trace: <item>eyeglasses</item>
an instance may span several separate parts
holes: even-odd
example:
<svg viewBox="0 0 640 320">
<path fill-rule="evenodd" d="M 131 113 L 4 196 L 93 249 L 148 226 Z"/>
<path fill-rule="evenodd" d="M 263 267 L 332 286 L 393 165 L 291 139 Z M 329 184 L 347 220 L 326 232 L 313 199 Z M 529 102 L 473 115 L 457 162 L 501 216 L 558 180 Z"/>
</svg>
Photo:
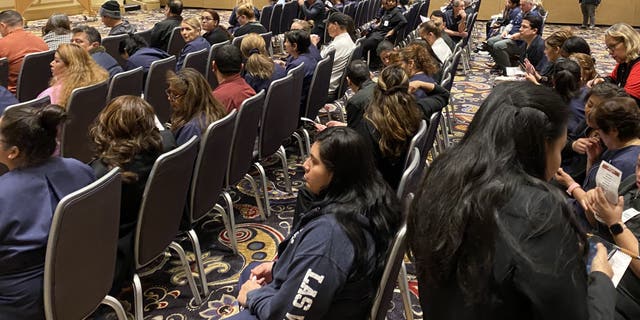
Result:
<svg viewBox="0 0 640 320">
<path fill-rule="evenodd" d="M 611 53 L 612 52 L 613 52 L 618 49 L 619 45 L 624 43 L 621 41 L 613 45 L 608 45 L 606 46 L 606 50 Z"/>
<path fill-rule="evenodd" d="M 168 89 L 166 89 L 165 92 L 167 96 L 169 101 L 175 101 L 184 95 L 185 94 L 178 94 L 180 95 L 175 94 Z"/>
<path fill-rule="evenodd" d="M 202 16 L 201 15 L 200 20 L 205 21 L 212 21 L 215 19 L 208 17 Z"/>
</svg>

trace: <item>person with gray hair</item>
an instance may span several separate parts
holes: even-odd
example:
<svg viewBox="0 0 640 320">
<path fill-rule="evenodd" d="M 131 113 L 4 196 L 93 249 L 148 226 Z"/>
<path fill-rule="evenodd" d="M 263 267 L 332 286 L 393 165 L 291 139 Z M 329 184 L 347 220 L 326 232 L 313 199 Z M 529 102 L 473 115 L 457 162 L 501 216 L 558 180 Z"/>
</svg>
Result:
<svg viewBox="0 0 640 320">
<path fill-rule="evenodd" d="M 30 53 L 45 51 L 49 50 L 49 48 L 42 38 L 24 30 L 23 25 L 24 22 L 22 16 L 16 10 L 5 10 L 0 12 L 0 34 L 3 36 L 0 39 L 0 57 L 6 57 L 9 63 L 8 90 L 15 94 L 17 81 L 24 57 Z"/>
<path fill-rule="evenodd" d="M 110 32 L 108 34 L 109 36 L 113 35 L 124 34 L 132 34 L 136 32 L 135 26 L 131 25 L 127 20 L 123 20 L 121 15 L 120 6 L 118 2 L 114 0 L 110 0 L 102 4 L 99 11 L 100 16 L 102 21 L 104 25 L 111 28 Z"/>
<path fill-rule="evenodd" d="M 52 50 L 56 50 L 61 43 L 69 43 L 71 39 L 71 35 L 70 20 L 66 14 L 52 14 L 48 19 L 45 25 L 42 30 L 43 39 L 48 46 Z"/>
</svg>

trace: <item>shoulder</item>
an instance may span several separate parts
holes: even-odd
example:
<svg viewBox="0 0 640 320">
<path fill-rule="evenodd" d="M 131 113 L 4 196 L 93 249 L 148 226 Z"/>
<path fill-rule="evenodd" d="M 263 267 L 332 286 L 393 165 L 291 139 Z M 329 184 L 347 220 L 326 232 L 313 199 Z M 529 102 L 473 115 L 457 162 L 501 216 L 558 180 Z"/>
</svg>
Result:
<svg viewBox="0 0 640 320">
<path fill-rule="evenodd" d="M 336 219 L 335 214 L 324 214 L 312 220 L 303 227 L 291 237 L 290 243 L 299 242 L 297 248 L 305 248 L 305 253 L 309 254 L 333 256 L 338 255 L 343 255 L 347 257 L 352 257 L 354 252 L 353 246 L 350 240 Z"/>
</svg>

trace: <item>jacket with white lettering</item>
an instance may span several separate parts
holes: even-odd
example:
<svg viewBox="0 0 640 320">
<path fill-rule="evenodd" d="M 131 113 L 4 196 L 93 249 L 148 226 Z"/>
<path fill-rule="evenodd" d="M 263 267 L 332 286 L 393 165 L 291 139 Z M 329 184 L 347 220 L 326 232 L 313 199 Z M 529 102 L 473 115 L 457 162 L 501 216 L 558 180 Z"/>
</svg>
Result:
<svg viewBox="0 0 640 320">
<path fill-rule="evenodd" d="M 300 225 L 279 246 L 279 257 L 272 270 L 273 281 L 260 289 L 250 291 L 247 295 L 247 309 L 240 313 L 236 319 L 326 319 L 338 317 L 344 319 L 366 319 L 368 315 L 379 279 L 375 279 L 370 275 L 354 279 L 354 247 L 333 214 L 322 214 L 320 208 L 315 208 L 300 217 Z M 365 231 L 367 244 L 367 265 L 375 266 L 375 245 L 370 233 Z M 363 226 L 367 224 L 366 219 L 362 217 Z"/>
</svg>

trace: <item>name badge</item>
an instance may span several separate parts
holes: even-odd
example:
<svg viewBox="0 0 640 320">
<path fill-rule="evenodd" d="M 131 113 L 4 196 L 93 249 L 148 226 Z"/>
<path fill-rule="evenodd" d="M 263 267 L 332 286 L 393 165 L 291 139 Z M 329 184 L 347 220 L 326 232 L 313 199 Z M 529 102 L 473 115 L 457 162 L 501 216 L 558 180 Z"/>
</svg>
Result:
<svg viewBox="0 0 640 320">
<path fill-rule="evenodd" d="M 387 20 L 388 21 L 384 21 L 383 24 L 385 27 L 389 26 L 389 21 Z"/>
</svg>

